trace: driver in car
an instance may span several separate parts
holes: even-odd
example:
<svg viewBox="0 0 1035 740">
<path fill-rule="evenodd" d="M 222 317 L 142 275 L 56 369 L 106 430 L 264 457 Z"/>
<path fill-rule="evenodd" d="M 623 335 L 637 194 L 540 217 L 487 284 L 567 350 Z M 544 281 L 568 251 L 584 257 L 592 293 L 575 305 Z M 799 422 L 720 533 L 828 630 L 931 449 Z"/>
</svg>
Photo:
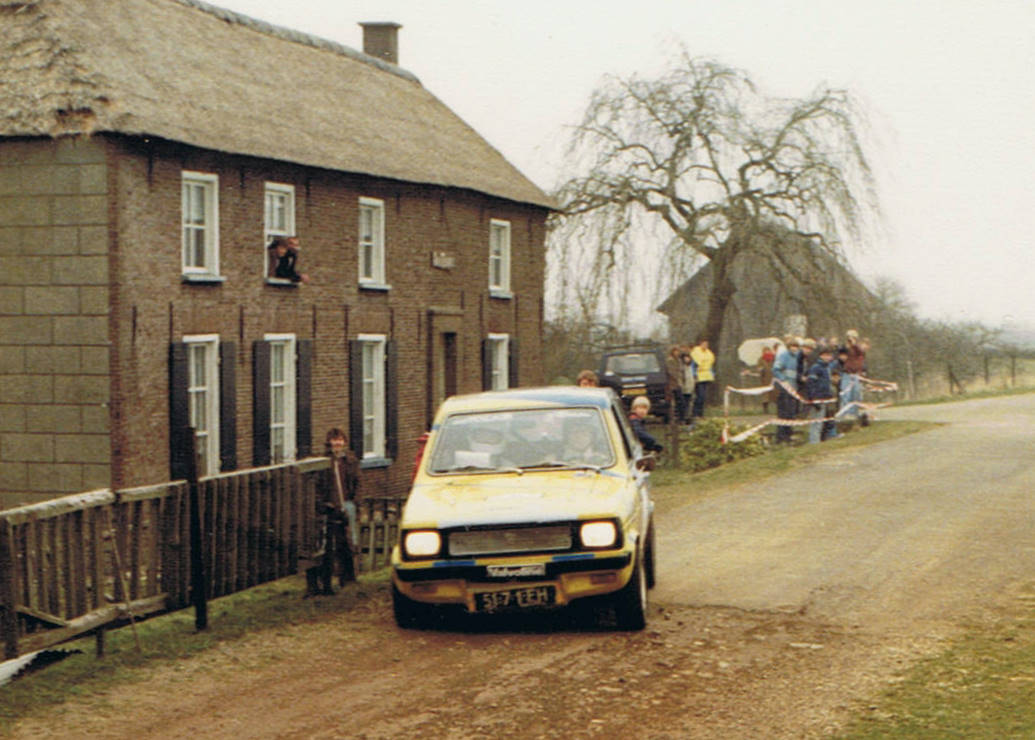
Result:
<svg viewBox="0 0 1035 740">
<path fill-rule="evenodd" d="M 580 420 L 565 425 L 565 441 L 561 459 L 565 462 L 572 464 L 602 465 L 610 462 L 610 457 L 604 448 L 593 429 L 584 421 Z"/>
</svg>

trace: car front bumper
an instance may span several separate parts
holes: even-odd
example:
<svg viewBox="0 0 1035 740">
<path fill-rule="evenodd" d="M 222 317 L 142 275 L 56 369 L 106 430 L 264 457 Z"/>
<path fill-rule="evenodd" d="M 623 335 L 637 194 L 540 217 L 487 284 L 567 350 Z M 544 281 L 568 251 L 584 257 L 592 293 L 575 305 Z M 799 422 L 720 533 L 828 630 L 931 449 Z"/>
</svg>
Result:
<svg viewBox="0 0 1035 740">
<path fill-rule="evenodd" d="M 484 611 L 478 607 L 478 594 L 494 594 L 551 587 L 555 596 L 551 606 L 564 606 L 577 599 L 608 594 L 617 591 L 627 584 L 632 574 L 633 550 L 629 550 L 528 557 L 515 556 L 461 560 L 401 562 L 397 550 L 393 557 L 393 582 L 401 594 L 412 600 L 428 604 L 463 605 L 469 612 Z M 504 578 L 494 578 L 489 575 L 490 566 L 522 567 L 541 564 L 545 567 L 543 574 Z"/>
</svg>

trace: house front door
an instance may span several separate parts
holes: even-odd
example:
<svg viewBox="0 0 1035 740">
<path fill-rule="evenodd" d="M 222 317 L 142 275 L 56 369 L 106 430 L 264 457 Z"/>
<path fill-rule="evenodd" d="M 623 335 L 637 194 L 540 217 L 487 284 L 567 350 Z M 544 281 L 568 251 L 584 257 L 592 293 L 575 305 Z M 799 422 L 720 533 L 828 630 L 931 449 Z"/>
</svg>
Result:
<svg viewBox="0 0 1035 740">
<path fill-rule="evenodd" d="M 458 316 L 433 313 L 431 317 L 431 326 L 428 365 L 428 394 L 427 425 L 429 429 L 439 405 L 447 398 L 458 393 L 459 387 L 460 359 L 459 321 Z"/>
</svg>

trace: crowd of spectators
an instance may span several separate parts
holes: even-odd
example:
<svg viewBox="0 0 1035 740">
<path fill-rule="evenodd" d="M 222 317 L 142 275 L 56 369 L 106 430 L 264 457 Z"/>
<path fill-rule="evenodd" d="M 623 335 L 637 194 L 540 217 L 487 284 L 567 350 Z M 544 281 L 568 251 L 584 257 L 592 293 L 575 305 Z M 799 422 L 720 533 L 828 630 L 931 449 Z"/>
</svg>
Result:
<svg viewBox="0 0 1035 740">
<path fill-rule="evenodd" d="M 870 422 L 862 406 L 862 378 L 866 373 L 866 355 L 870 345 L 868 339 L 860 338 L 856 329 L 846 331 L 843 344 L 836 336 L 818 340 L 793 336 L 762 348 L 757 365 L 742 374 L 758 376 L 761 386 L 773 386 L 762 397 L 763 412 L 768 414 L 770 403 L 775 404 L 778 419 L 787 421 L 808 420 L 808 441 L 814 443 L 841 436 L 837 428 L 838 418 L 858 418 L 864 427 Z M 703 416 L 709 390 L 714 381 L 715 356 L 706 338 L 700 338 L 695 345 L 672 345 L 666 357 L 668 388 L 676 420 L 692 428 L 697 419 Z M 647 434 L 643 421 L 650 408 L 648 399 L 639 396 L 632 404 L 630 418 L 637 435 L 648 450 L 661 450 L 655 439 Z M 789 443 L 792 437 L 793 424 L 778 424 L 775 437 L 776 443 Z M 585 369 L 577 376 L 576 385 L 593 387 L 598 385 L 596 374 Z"/>
<path fill-rule="evenodd" d="M 868 417 L 858 404 L 862 401 L 862 378 L 866 373 L 866 354 L 869 349 L 869 341 L 860 337 L 855 329 L 846 332 L 844 344 L 835 337 L 817 340 L 790 336 L 785 338 L 783 346 L 767 347 L 759 361 L 758 376 L 772 376 L 778 419 L 791 421 L 804 417 L 810 420 L 808 438 L 811 444 L 839 436 L 836 420 L 841 409 L 846 409 L 843 416 L 847 418 L 858 418 L 863 426 L 868 424 Z M 788 443 L 792 436 L 792 424 L 777 425 L 776 443 Z"/>
</svg>

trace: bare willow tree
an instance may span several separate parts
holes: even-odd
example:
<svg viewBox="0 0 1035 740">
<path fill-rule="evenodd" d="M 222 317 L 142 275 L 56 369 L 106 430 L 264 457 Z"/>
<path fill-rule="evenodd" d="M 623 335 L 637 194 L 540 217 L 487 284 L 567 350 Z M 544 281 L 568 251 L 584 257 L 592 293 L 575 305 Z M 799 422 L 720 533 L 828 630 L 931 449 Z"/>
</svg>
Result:
<svg viewBox="0 0 1035 740">
<path fill-rule="evenodd" d="M 582 122 L 576 126 L 569 150 L 569 166 L 575 174 L 559 189 L 561 237 L 596 235 L 597 266 L 623 267 L 631 258 L 616 254 L 617 245 L 630 243 L 632 232 L 645 226 L 660 226 L 686 263 L 687 255 L 711 262 L 713 277 L 703 334 L 718 344 L 724 316 L 735 290 L 730 269 L 738 255 L 768 242 L 756 235 L 775 226 L 814 242 L 820 250 L 841 261 L 845 246 L 859 241 L 879 212 L 871 169 L 864 150 L 860 109 L 846 91 L 823 88 L 800 100 L 764 96 L 744 72 L 714 61 L 691 58 L 684 50 L 671 70 L 656 79 L 610 77 L 593 95 Z M 674 256 L 658 267 L 660 276 L 672 273 Z"/>
</svg>

